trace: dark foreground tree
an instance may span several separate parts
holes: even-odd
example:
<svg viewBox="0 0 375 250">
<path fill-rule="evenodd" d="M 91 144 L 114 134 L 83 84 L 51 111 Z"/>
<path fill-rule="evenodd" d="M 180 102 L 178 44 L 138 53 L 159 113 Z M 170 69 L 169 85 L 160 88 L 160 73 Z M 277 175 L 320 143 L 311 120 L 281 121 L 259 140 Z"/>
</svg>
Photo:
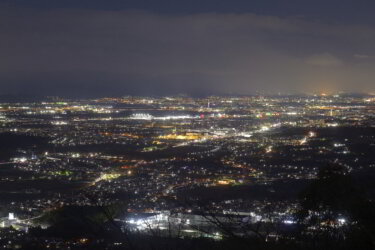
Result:
<svg viewBox="0 0 375 250">
<path fill-rule="evenodd" d="M 328 165 L 320 170 L 317 179 L 305 190 L 301 193 L 300 200 L 301 209 L 298 214 L 300 224 L 302 228 L 300 238 L 302 243 L 313 249 L 375 249 L 375 211 L 373 202 L 365 196 L 365 192 L 361 189 L 359 184 L 354 182 L 352 177 L 344 167 L 337 165 Z"/>
</svg>

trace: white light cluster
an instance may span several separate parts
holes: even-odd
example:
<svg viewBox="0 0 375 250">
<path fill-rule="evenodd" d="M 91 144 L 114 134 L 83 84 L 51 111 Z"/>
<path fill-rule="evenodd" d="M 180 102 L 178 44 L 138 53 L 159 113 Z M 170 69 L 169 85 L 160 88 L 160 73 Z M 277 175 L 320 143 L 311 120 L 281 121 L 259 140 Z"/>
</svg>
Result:
<svg viewBox="0 0 375 250">
<path fill-rule="evenodd" d="M 170 120 L 187 119 L 192 119 L 195 117 L 188 115 L 181 115 L 171 116 L 155 117 L 149 114 L 145 114 L 142 113 L 138 114 L 132 114 L 134 115 L 130 116 L 130 119 L 139 120 Z"/>
</svg>

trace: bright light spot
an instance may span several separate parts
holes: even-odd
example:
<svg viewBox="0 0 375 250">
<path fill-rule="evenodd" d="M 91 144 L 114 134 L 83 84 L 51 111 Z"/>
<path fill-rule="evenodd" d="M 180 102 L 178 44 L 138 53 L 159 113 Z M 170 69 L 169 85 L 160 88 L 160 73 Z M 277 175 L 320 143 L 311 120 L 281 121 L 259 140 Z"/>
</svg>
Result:
<svg viewBox="0 0 375 250">
<path fill-rule="evenodd" d="M 294 224 L 295 224 L 295 221 L 291 220 L 284 220 L 284 222 L 283 220 L 284 224 L 289 224 L 287 225 Z"/>
<path fill-rule="evenodd" d="M 261 132 L 268 131 L 270 128 L 266 126 L 262 126 L 260 130 Z"/>
<path fill-rule="evenodd" d="M 8 218 L 10 220 L 14 220 L 15 218 L 14 213 L 9 213 Z"/>
<path fill-rule="evenodd" d="M 316 135 L 316 133 L 312 131 L 309 132 L 309 137 L 312 138 L 310 137 L 315 137 Z"/>
<path fill-rule="evenodd" d="M 346 219 L 342 218 L 340 218 L 339 217 L 338 222 L 340 226 L 346 224 Z"/>
<path fill-rule="evenodd" d="M 272 146 L 270 146 L 266 148 L 266 153 L 271 153 L 272 151 Z"/>
</svg>

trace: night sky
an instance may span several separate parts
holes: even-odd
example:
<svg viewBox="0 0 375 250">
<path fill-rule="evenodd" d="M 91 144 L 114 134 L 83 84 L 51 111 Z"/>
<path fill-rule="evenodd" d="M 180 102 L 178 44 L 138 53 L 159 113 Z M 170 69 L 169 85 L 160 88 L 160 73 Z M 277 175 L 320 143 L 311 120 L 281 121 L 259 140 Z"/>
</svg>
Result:
<svg viewBox="0 0 375 250">
<path fill-rule="evenodd" d="M 122 1 L 74 0 L 0 0 L 0 80 L 1 94 L 21 95 L 54 95 L 80 97 L 138 95 L 165 95 L 183 93 L 194 95 L 217 94 L 253 94 L 259 91 L 269 93 L 326 91 L 375 92 L 375 1 L 359 0 L 346 1 L 342 0 L 291 0 L 283 1 L 207 0 L 169 1 L 147 0 Z"/>
</svg>

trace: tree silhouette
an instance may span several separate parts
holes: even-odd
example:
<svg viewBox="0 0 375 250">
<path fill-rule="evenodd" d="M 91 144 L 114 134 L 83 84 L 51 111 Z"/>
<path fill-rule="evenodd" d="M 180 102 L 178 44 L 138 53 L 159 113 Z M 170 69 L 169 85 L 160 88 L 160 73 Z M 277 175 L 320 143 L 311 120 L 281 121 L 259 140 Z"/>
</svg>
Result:
<svg viewBox="0 0 375 250">
<path fill-rule="evenodd" d="M 345 167 L 338 165 L 328 165 L 320 169 L 317 179 L 307 188 L 300 194 L 300 209 L 298 212 L 298 216 L 301 227 L 301 238 L 305 243 L 310 240 L 312 247 L 316 249 L 355 249 L 370 249 L 374 249 L 375 223 L 375 214 L 374 205 L 371 200 L 366 198 L 365 193 L 361 190 L 360 185 L 355 183 Z"/>
</svg>

